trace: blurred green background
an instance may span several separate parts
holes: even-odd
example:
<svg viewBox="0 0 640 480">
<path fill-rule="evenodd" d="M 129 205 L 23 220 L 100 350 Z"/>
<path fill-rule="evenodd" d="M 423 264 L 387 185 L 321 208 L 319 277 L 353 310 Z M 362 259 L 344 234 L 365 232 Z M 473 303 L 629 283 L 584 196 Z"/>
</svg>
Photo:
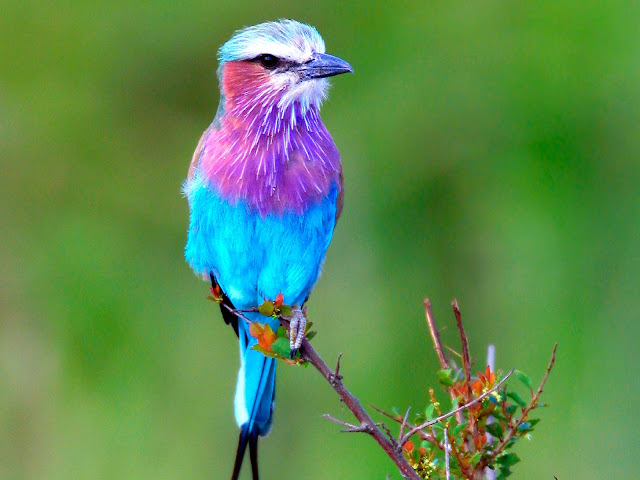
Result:
<svg viewBox="0 0 640 480">
<path fill-rule="evenodd" d="M 188 211 L 180 190 L 193 149 L 217 109 L 216 50 L 239 27 L 287 16 L 316 25 L 329 50 L 353 63 L 355 75 L 336 78 L 322 115 L 342 153 L 347 190 L 345 209 L 309 308 L 320 333 L 313 342 L 329 363 L 342 351 L 345 382 L 368 405 L 422 408 L 438 367 L 424 323 L 422 299 L 429 295 L 446 343 L 458 347 L 449 301 L 458 297 L 478 369 L 483 367 L 487 343 L 496 344 L 498 368 L 521 368 L 539 382 L 555 341 L 559 341 L 558 360 L 543 397 L 550 405 L 531 440 L 517 447 L 523 463 L 515 467 L 514 478 L 561 479 L 621 478 L 638 469 L 637 435 L 640 252 L 640 6 L 632 1 L 450 2 L 381 3 L 365 2 L 142 2 L 2 2 L 0 24 L 0 269 L 0 479 L 213 479 L 230 477 L 237 433 L 231 406 L 238 360 L 235 336 L 223 323 L 216 306 L 205 300 L 209 288 L 192 274 L 182 257 Z M 320 418 L 323 413 L 352 418 L 316 371 L 280 365 L 274 430 L 261 446 L 261 467 L 265 478 L 382 479 L 395 468 L 369 437 L 338 434 L 338 427 Z"/>
</svg>

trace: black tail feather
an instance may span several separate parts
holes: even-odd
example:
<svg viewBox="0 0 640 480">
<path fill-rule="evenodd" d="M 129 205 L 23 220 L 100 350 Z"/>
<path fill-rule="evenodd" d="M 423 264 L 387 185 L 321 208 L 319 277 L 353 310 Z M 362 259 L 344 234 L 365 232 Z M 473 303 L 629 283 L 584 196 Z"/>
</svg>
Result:
<svg viewBox="0 0 640 480">
<path fill-rule="evenodd" d="M 257 452 L 258 442 L 258 435 L 257 431 L 249 432 L 249 425 L 245 423 L 242 427 L 240 432 L 233 473 L 231 479 L 232 480 L 238 480 L 244 457 L 247 445 L 249 446 L 249 449 L 253 480 L 259 480 Z"/>
<path fill-rule="evenodd" d="M 232 477 L 231 476 L 232 480 L 237 480 L 239 477 L 241 467 L 249 438 L 248 431 L 248 425 L 244 425 L 241 429 L 237 448 L 236 455 Z"/>
<path fill-rule="evenodd" d="M 249 443 L 249 447 L 250 459 L 252 471 L 252 476 L 253 480 L 259 480 L 258 465 L 258 436 L 257 432 L 250 433 Z"/>
</svg>

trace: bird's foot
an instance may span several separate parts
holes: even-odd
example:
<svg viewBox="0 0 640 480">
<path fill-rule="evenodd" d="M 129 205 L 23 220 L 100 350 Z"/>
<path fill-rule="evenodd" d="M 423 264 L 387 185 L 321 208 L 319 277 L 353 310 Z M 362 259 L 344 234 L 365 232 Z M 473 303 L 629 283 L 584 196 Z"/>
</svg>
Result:
<svg viewBox="0 0 640 480">
<path fill-rule="evenodd" d="M 307 322 L 305 312 L 299 308 L 296 307 L 292 309 L 289 328 L 290 348 L 291 349 L 290 358 L 294 358 L 296 356 L 305 337 L 306 326 Z"/>
</svg>

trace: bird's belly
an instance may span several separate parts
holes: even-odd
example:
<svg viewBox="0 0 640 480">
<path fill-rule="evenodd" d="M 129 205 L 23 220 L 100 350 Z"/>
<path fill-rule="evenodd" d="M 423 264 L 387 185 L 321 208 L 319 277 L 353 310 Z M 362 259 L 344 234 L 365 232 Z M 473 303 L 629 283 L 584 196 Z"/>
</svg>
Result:
<svg viewBox="0 0 640 480">
<path fill-rule="evenodd" d="M 186 253 L 187 260 L 195 271 L 214 274 L 223 290 L 237 308 L 247 308 L 258 305 L 265 299 L 274 299 L 278 293 L 283 293 L 285 303 L 293 305 L 302 303 L 309 294 L 319 275 L 324 256 L 332 236 L 335 223 L 337 186 L 333 186 L 326 196 L 319 202 L 308 206 L 302 213 L 267 214 L 264 218 L 241 201 L 232 203 L 222 198 L 203 183 L 188 190 L 191 209 L 191 215 Z"/>
</svg>

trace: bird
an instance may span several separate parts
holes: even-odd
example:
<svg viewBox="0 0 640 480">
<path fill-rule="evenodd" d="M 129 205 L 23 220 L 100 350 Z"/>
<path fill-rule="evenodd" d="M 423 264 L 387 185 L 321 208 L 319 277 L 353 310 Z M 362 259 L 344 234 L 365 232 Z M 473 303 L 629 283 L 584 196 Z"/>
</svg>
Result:
<svg viewBox="0 0 640 480">
<path fill-rule="evenodd" d="M 202 135 L 192 158 L 183 188 L 190 210 L 185 258 L 195 273 L 211 283 L 211 288 L 220 293 L 223 320 L 234 329 L 239 341 L 240 363 L 234 401 L 235 420 L 240 430 L 232 478 L 237 480 L 248 445 L 253 480 L 258 480 L 258 438 L 268 434 L 272 426 L 275 394 L 275 360 L 252 348 L 258 342 L 249 332 L 250 322 L 265 322 L 275 331 L 280 324 L 277 318 L 265 317 L 254 311 L 238 316 L 237 311 L 254 309 L 268 299 L 279 298 L 292 307 L 290 344 L 293 354 L 299 349 L 305 333 L 305 304 L 319 276 L 326 253 L 342 210 L 344 195 L 343 171 L 339 152 L 320 116 L 320 107 L 327 94 L 329 77 L 354 71 L 351 65 L 341 58 L 326 53 L 324 40 L 313 26 L 290 19 L 282 19 L 239 29 L 219 50 L 217 75 L 220 89 L 220 102 L 213 121 Z"/>
</svg>

